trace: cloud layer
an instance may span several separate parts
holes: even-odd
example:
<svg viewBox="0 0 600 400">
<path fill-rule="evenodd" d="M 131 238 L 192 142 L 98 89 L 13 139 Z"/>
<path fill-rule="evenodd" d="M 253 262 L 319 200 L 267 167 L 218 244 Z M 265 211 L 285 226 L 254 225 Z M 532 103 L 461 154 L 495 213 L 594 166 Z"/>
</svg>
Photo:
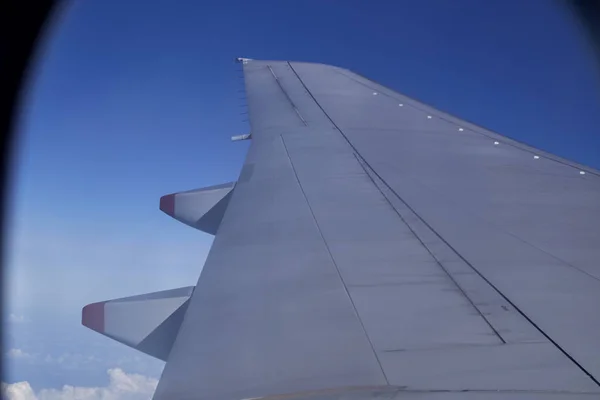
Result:
<svg viewBox="0 0 600 400">
<path fill-rule="evenodd" d="M 26 381 L 9 384 L 2 383 L 2 396 L 7 400 L 142 400 L 151 399 L 159 380 L 138 374 L 129 374 L 118 368 L 107 370 L 109 377 L 109 385 L 102 387 L 77 387 L 68 385 L 64 385 L 62 389 L 43 389 L 35 393 L 30 384 Z"/>
</svg>

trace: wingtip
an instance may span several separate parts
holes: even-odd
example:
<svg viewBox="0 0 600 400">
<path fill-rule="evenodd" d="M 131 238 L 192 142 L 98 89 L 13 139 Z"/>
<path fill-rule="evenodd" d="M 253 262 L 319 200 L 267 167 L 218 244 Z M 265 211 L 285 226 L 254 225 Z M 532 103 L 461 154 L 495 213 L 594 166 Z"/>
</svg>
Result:
<svg viewBox="0 0 600 400">
<path fill-rule="evenodd" d="M 165 195 L 160 198 L 160 204 L 159 206 L 160 210 L 170 216 L 174 216 L 175 206 L 175 194 L 168 194 L 170 195 Z"/>
<path fill-rule="evenodd" d="M 99 303 L 94 303 L 84 306 L 82 310 L 82 324 L 92 330 L 99 332 L 104 332 L 104 308 L 105 302 L 97 302 Z"/>
</svg>

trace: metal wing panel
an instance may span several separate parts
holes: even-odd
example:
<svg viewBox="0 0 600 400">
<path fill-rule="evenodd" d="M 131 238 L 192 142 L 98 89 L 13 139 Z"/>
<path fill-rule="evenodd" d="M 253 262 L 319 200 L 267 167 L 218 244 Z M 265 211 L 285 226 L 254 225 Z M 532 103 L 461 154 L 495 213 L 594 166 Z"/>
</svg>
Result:
<svg viewBox="0 0 600 400">
<path fill-rule="evenodd" d="M 248 66 L 244 71 L 246 86 L 246 93 L 249 112 L 249 116 L 253 138 L 258 137 L 253 133 L 259 133 L 259 137 L 264 137 L 267 130 L 274 128 L 283 129 L 291 129 L 305 125 L 294 110 L 288 99 L 266 64 L 260 69 L 256 63 Z M 273 100 L 267 104 L 259 100 L 265 96 Z"/>
<path fill-rule="evenodd" d="M 591 373 L 600 377 L 600 344 L 595 333 L 600 329 L 600 314 L 593 310 L 600 301 L 600 269 L 596 261 L 600 258 L 600 182 L 596 171 L 556 157 L 545 157 L 545 153 L 456 119 L 448 120 L 435 109 L 417 103 L 413 109 L 403 96 L 390 91 L 389 96 L 383 96 L 380 85 L 359 83 L 360 77 L 316 64 L 292 63 L 293 67 L 315 99 L 361 155 L 392 189 L 413 208 L 415 212 L 521 309 L 526 315 Z M 335 96 L 337 86 L 356 88 L 352 95 L 362 100 Z M 400 121 L 413 121 L 418 116 L 420 123 L 412 128 L 401 125 L 389 129 Z M 348 106 L 368 101 L 372 104 L 349 113 Z M 541 154 L 538 160 L 533 154 Z"/>
<path fill-rule="evenodd" d="M 319 133 L 283 136 L 299 180 L 326 242 L 376 350 L 381 351 L 405 350 L 420 347 L 456 344 L 500 344 L 500 340 L 467 300 L 457 291 L 454 284 L 396 214 L 363 169 L 350 148 L 337 133 Z"/>
<path fill-rule="evenodd" d="M 246 165 L 254 164 L 252 176 L 245 182 L 238 182 L 208 258 L 178 337 L 154 397 L 184 399 L 191 398 L 230 399 L 313 388 L 359 384 L 371 385 L 385 383 L 383 375 L 350 301 L 299 187 L 280 137 L 251 143 Z"/>
</svg>

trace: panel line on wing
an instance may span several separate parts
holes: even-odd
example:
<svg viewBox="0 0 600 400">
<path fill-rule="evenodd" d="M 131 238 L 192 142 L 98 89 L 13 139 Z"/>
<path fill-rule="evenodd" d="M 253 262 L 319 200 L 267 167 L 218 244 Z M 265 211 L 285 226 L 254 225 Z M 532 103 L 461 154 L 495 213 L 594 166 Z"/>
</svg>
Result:
<svg viewBox="0 0 600 400">
<path fill-rule="evenodd" d="M 408 223 L 377 184 L 373 178 L 366 165 L 366 162 L 358 153 L 353 153 L 358 162 L 361 166 L 375 187 L 378 189 L 385 200 L 401 220 L 408 228 L 419 242 L 432 257 L 444 272 L 483 319 L 494 333 L 500 340 L 505 345 L 507 342 L 484 314 L 477 306 L 471 297 L 466 292 L 463 287 L 459 284 L 455 278 L 444 266 L 432 251 L 429 246 L 426 245 L 421 238 L 414 230 L 412 226 Z"/>
<path fill-rule="evenodd" d="M 298 109 L 292 100 L 289 95 L 283 87 L 281 83 L 270 65 L 267 65 L 267 66 L 274 78 L 279 87 L 286 97 L 289 102 L 296 113 L 297 115 L 305 126 L 309 126 L 308 125 L 306 121 L 303 117 Z"/>
<path fill-rule="evenodd" d="M 288 149 L 285 143 L 285 139 L 280 134 L 281 141 L 298 185 L 301 191 L 305 201 L 309 209 L 317 229 L 336 271 L 357 318 L 368 341 L 372 351 L 376 359 L 386 383 L 390 384 L 382 364 L 372 341 L 361 318 L 353 299 L 349 292 L 346 284 L 329 246 L 324 236 L 321 228 L 312 208 L 299 178 L 295 167 L 290 156 Z"/>
</svg>

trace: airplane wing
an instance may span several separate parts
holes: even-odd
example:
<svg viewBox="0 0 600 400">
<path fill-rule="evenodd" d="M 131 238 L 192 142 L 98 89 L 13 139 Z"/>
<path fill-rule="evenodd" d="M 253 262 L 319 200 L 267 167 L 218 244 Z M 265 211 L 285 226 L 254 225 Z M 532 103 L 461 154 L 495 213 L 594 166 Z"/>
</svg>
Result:
<svg viewBox="0 0 600 400">
<path fill-rule="evenodd" d="M 285 398 L 512 399 L 589 399 L 600 395 L 600 172 L 526 145 L 423 104 L 343 68 L 309 63 L 239 59 L 244 70 L 251 134 L 237 138 L 252 140 L 238 182 L 162 197 L 160 209 L 185 223 L 216 235 L 197 286 L 153 297 L 170 298 L 161 318 L 175 321 L 160 350 L 167 361 L 154 399 L 238 400 L 261 397 Z M 133 314 L 114 326 L 110 336 L 119 339 L 119 329 L 127 331 L 148 313 Z M 163 323 L 156 317 L 136 339 L 122 342 L 136 346 Z M 85 320 L 111 319 L 114 306 Z M 147 344 L 141 351 L 154 354 Z"/>
</svg>

